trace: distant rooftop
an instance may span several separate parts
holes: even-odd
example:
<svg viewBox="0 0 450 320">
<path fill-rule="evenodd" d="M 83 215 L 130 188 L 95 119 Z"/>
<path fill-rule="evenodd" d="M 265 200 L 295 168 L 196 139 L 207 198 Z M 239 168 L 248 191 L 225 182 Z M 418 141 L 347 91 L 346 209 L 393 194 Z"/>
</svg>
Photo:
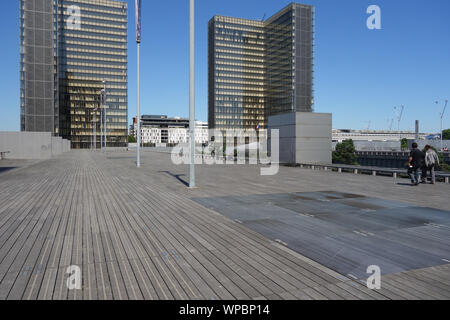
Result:
<svg viewBox="0 0 450 320">
<path fill-rule="evenodd" d="M 387 130 L 363 130 L 343 129 L 333 129 L 333 133 L 346 133 L 365 134 L 411 134 L 415 134 L 415 132 L 411 131 L 407 131 Z M 430 134 L 428 133 L 418 133 L 421 134 Z"/>
</svg>

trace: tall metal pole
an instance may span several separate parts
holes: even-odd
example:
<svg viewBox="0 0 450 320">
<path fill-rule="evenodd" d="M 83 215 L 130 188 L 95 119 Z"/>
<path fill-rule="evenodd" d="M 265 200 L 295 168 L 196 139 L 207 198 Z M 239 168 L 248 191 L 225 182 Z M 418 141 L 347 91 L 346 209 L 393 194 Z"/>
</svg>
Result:
<svg viewBox="0 0 450 320">
<path fill-rule="evenodd" d="M 195 7 L 194 0 L 190 0 L 190 124 L 189 128 L 190 132 L 190 180 L 189 187 L 194 189 L 196 185 L 195 180 L 195 45 Z"/>
<path fill-rule="evenodd" d="M 96 108 L 94 108 L 93 118 L 92 123 L 93 121 L 93 150 L 96 151 L 96 121 L 95 123 L 96 115 Z"/>
<path fill-rule="evenodd" d="M 92 150 L 94 150 L 94 128 L 92 127 L 92 137 L 91 142 L 92 146 Z M 94 108 L 91 112 L 92 122 L 92 126 L 94 125 L 94 115 L 93 117 Z"/>
<path fill-rule="evenodd" d="M 440 124 L 441 140 L 441 152 L 443 152 L 443 120 L 446 109 L 448 102 L 448 98 L 445 102 L 445 104 L 442 113 L 440 113 L 440 117 L 441 119 Z M 436 103 L 437 104 L 438 104 L 437 100 Z"/>
<path fill-rule="evenodd" d="M 103 106 L 100 106 L 100 149 L 102 153 L 103 151 L 103 136 L 102 132 L 103 124 L 103 113 L 102 115 Z"/>
<path fill-rule="evenodd" d="M 136 164 L 139 169 L 141 165 L 140 153 L 141 135 L 141 131 L 140 126 L 141 128 L 140 101 L 140 53 L 141 31 L 141 0 L 135 0 L 136 18 L 136 31 L 137 53 L 137 134 L 137 160 Z"/>
<path fill-rule="evenodd" d="M 440 141 L 441 139 L 440 143 L 441 141 L 440 146 L 441 147 L 440 150 L 442 153 L 443 151 L 443 118 L 441 115 L 440 127 L 441 137 Z"/>
<path fill-rule="evenodd" d="M 107 142 L 107 112 L 106 105 L 105 103 L 104 114 L 104 146 L 106 152 Z"/>
<path fill-rule="evenodd" d="M 442 119 L 442 114 L 439 112 L 440 114 L 441 121 L 440 122 L 440 134 L 441 138 L 440 136 L 441 144 L 441 153 L 443 150 L 442 134 L 443 128 L 442 130 L 443 126 Z M 438 109 L 439 110 L 439 101 L 435 101 L 435 103 Z"/>
<path fill-rule="evenodd" d="M 107 121 L 106 114 L 107 99 L 106 86 L 106 80 L 104 80 L 103 82 L 104 88 L 104 92 L 103 101 L 104 107 L 103 105 L 104 112 L 103 116 L 104 116 L 103 126 L 104 132 L 104 148 L 106 152 L 107 143 L 106 126 Z"/>
<path fill-rule="evenodd" d="M 94 149 L 96 152 L 97 148 L 97 126 L 96 117 L 97 107 L 94 111 Z"/>
<path fill-rule="evenodd" d="M 138 43 L 137 46 L 137 165 L 138 169 L 141 165 L 140 160 L 140 147 L 141 140 L 140 119 L 141 119 L 140 112 L 140 43 Z"/>
</svg>

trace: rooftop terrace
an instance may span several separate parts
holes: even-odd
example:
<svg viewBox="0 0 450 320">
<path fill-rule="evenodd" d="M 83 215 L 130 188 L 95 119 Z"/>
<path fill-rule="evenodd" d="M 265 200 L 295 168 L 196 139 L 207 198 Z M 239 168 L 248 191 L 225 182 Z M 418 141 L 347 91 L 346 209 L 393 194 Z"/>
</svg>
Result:
<svg viewBox="0 0 450 320">
<path fill-rule="evenodd" d="M 450 215 L 448 204 L 450 185 L 444 184 L 409 187 L 405 181 L 389 178 L 282 167 L 276 176 L 260 176 L 259 166 L 245 165 L 223 166 L 198 166 L 197 189 L 186 189 L 188 167 L 172 165 L 169 154 L 143 151 L 142 169 L 135 168 L 135 154 L 127 151 L 107 152 L 72 151 L 51 160 L 20 162 L 9 160 L 0 164 L 0 299 L 450 299 Z M 383 275 L 380 290 L 369 290 L 365 285 L 368 265 L 380 265 Z M 68 290 L 66 268 L 72 265 L 82 268 L 82 290 Z"/>
</svg>

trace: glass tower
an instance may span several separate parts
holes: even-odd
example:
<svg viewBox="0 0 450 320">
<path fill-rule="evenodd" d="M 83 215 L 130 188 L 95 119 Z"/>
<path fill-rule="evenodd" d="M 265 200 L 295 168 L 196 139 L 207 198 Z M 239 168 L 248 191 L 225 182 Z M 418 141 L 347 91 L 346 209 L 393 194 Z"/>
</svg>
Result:
<svg viewBox="0 0 450 320">
<path fill-rule="evenodd" d="M 21 114 L 20 123 L 22 131 L 47 132 L 55 132 L 57 125 L 57 119 L 54 108 L 54 63 L 53 20 L 53 0 L 20 0 L 20 87 L 20 106 Z"/>
<path fill-rule="evenodd" d="M 264 83 L 265 77 L 265 31 L 263 22 L 219 16 L 215 16 L 209 23 L 209 122 L 210 128 L 224 129 L 229 128 L 250 129 L 264 124 L 266 96 Z"/>
<path fill-rule="evenodd" d="M 101 120 L 100 95 L 103 88 L 107 90 L 106 115 L 107 147 L 125 146 L 127 142 L 128 97 L 127 43 L 127 2 L 112 0 L 20 0 L 21 38 L 21 118 L 23 131 L 46 131 L 70 140 L 73 148 L 89 148 L 93 146 L 95 126 L 97 147 L 100 148 Z M 42 42 L 47 50 L 45 54 L 45 76 L 51 84 L 48 88 L 44 82 L 44 91 L 36 77 L 40 60 L 34 48 L 41 47 Z M 44 18 L 46 22 L 43 39 L 37 37 L 41 32 L 41 26 L 36 23 L 41 15 L 40 6 L 45 6 Z M 40 96 L 31 96 L 45 94 L 45 100 L 50 102 L 41 107 Z M 51 109 L 52 127 L 48 125 L 47 114 Z M 44 126 L 39 119 L 44 113 Z M 34 91 L 28 88 L 33 80 Z M 30 66 L 33 62 L 35 72 Z M 38 11 L 34 15 L 32 10 Z M 30 47 L 31 41 L 34 47 Z"/>
<path fill-rule="evenodd" d="M 267 125 L 268 116 L 279 113 L 294 112 L 313 112 L 313 39 L 314 7 L 307 5 L 292 3 L 270 18 L 264 21 L 259 21 L 218 16 L 213 17 L 209 23 L 209 127 L 221 130 L 262 129 Z"/>
</svg>

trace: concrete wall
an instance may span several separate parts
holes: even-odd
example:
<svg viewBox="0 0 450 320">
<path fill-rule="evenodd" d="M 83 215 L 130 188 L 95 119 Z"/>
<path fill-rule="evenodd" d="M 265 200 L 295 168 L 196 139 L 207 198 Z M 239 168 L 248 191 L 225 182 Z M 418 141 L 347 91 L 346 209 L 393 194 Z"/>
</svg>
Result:
<svg viewBox="0 0 450 320">
<path fill-rule="evenodd" d="M 10 151 L 5 156 L 6 159 L 49 159 L 53 156 L 61 154 L 70 150 L 70 141 L 57 137 L 53 137 L 51 133 L 41 132 L 0 132 L 0 151 Z"/>
<path fill-rule="evenodd" d="M 64 144 L 63 151 L 64 152 L 69 152 L 71 149 L 71 141 L 69 140 L 63 140 L 63 146 Z"/>
<path fill-rule="evenodd" d="M 60 137 L 53 137 L 52 135 L 51 139 L 52 153 L 52 155 L 55 155 L 63 153 L 63 145 L 62 140 L 64 140 Z"/>
<path fill-rule="evenodd" d="M 298 163 L 307 164 L 331 164 L 332 160 L 332 114 L 301 112 L 296 113 L 288 113 L 269 117 L 268 129 L 280 129 L 280 162 L 294 164 Z"/>
</svg>

